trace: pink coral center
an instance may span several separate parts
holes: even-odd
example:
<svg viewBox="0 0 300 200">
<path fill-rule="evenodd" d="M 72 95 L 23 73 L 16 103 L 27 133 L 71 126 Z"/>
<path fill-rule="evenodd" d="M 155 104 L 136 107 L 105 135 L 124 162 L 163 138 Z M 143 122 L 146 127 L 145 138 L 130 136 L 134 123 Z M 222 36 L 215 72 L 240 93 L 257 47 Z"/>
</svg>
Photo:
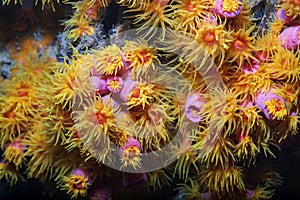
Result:
<svg viewBox="0 0 300 200">
<path fill-rule="evenodd" d="M 241 40 L 237 39 L 234 43 L 234 47 L 237 49 L 241 50 L 245 48 L 246 46 L 246 44 Z"/>
<path fill-rule="evenodd" d="M 104 124 L 105 120 L 104 116 L 100 113 L 98 112 L 97 111 L 96 116 L 98 124 Z"/>
<path fill-rule="evenodd" d="M 189 3 L 188 5 L 187 3 L 186 10 L 189 12 L 193 12 L 193 10 L 196 6 L 193 4 Z"/>
</svg>

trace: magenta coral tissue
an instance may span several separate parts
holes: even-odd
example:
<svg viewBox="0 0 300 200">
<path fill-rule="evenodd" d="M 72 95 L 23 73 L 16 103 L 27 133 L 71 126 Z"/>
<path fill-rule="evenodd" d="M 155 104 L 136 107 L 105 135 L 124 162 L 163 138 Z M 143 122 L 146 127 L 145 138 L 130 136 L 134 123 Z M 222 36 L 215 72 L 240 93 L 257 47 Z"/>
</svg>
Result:
<svg viewBox="0 0 300 200">
<path fill-rule="evenodd" d="M 300 26 L 293 26 L 285 29 L 280 35 L 280 40 L 283 44 L 281 45 L 285 48 L 290 49 L 295 49 L 299 48 L 300 44 Z"/>
</svg>

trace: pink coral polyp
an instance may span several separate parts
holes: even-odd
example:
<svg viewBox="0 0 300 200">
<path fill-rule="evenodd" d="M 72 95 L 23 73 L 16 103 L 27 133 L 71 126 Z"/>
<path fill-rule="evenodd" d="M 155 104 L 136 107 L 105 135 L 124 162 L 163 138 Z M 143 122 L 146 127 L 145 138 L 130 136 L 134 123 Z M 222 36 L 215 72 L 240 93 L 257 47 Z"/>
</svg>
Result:
<svg viewBox="0 0 300 200">
<path fill-rule="evenodd" d="M 187 97 L 187 99 L 185 109 L 185 113 L 187 118 L 193 122 L 196 123 L 200 122 L 203 118 L 200 112 L 202 108 L 202 107 L 205 103 L 200 94 L 198 93 L 193 93 Z"/>
<path fill-rule="evenodd" d="M 280 96 L 276 94 L 271 90 L 267 92 L 258 92 L 255 99 L 255 103 L 257 106 L 264 114 L 267 119 L 274 120 L 274 119 L 279 120 L 283 119 L 287 115 L 286 106 L 286 101 Z"/>
<path fill-rule="evenodd" d="M 242 4 L 241 0 L 216 0 L 215 3 L 215 7 L 216 11 L 220 16 L 229 18 L 233 18 L 237 16 L 241 12 L 242 8 Z"/>
<path fill-rule="evenodd" d="M 285 48 L 290 49 L 295 49 L 300 46 L 300 26 L 293 26 L 285 29 L 280 35 L 280 41 L 284 43 L 281 45 Z"/>
</svg>

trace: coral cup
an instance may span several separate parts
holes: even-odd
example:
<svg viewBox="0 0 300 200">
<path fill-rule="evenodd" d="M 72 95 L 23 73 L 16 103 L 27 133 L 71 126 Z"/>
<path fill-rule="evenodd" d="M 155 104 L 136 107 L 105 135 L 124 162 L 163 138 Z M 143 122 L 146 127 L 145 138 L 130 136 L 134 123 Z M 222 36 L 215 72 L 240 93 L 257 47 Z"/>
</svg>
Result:
<svg viewBox="0 0 300 200">
<path fill-rule="evenodd" d="M 295 49 L 300 46 L 300 26 L 293 26 L 286 28 L 280 35 L 280 40 L 282 43 L 282 47 L 289 49 L 289 50 L 294 49 Z"/>
</svg>

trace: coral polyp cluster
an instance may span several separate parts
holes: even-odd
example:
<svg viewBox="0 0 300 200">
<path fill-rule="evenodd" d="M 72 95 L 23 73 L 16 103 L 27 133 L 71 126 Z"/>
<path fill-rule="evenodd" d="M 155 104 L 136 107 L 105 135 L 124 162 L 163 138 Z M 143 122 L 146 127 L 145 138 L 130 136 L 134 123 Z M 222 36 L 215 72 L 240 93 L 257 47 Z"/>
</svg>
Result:
<svg viewBox="0 0 300 200">
<path fill-rule="evenodd" d="M 15 27 L 13 34 L 0 30 L 3 35 L 0 39 L 0 64 L 1 70 L 0 89 L 0 179 L 13 187 L 21 183 L 35 179 L 46 188 L 51 186 L 50 196 L 62 196 L 67 199 L 138 199 L 159 199 L 163 198 L 184 199 L 234 200 L 239 199 L 247 200 L 272 199 L 285 181 L 278 168 L 282 151 L 299 146 L 298 134 L 300 101 L 300 25 L 300 5 L 298 1 L 284 0 L 277 4 L 273 11 L 257 12 L 257 2 L 242 0 L 141 0 L 86 0 L 56 3 L 43 0 L 41 6 L 34 7 L 34 2 L 26 1 L 19 7 L 11 5 L 10 1 L 4 1 L 0 11 L 0 25 L 3 17 Z M 15 9 L 30 9 L 30 16 L 17 22 L 9 12 Z M 53 12 L 54 6 L 60 19 L 44 17 L 43 13 Z M 263 18 L 271 20 L 262 26 Z M 24 11 L 19 15 L 24 18 Z"/>
</svg>

